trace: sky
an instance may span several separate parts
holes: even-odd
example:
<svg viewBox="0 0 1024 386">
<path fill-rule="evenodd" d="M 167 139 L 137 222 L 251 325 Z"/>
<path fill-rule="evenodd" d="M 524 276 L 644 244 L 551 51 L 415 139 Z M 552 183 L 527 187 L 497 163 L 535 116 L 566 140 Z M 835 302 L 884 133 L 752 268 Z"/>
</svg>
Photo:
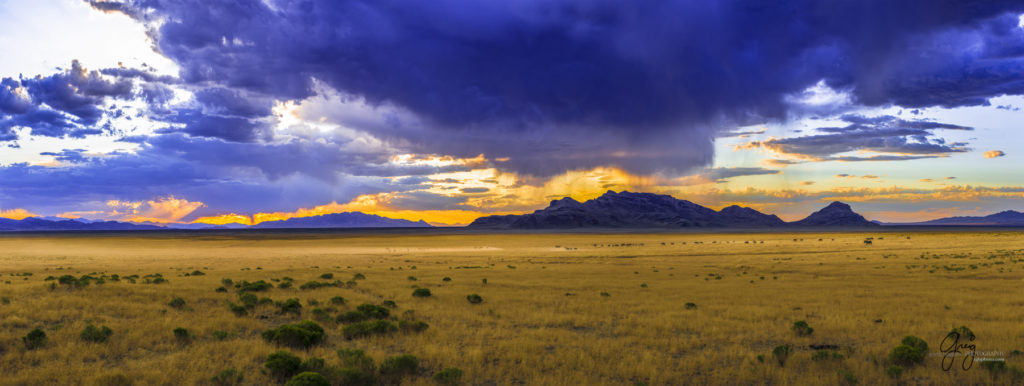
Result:
<svg viewBox="0 0 1024 386">
<path fill-rule="evenodd" d="M 679 1 L 645 2 L 559 0 L 475 1 L 376 0 L 372 1 L 0 0 L 0 217 L 19 219 L 32 216 L 163 223 L 253 223 L 351 210 L 448 226 L 466 224 L 483 215 L 532 212 L 565 195 L 584 201 L 614 189 L 668 194 L 716 209 L 737 203 L 793 221 L 839 199 L 874 221 L 905 222 L 1024 209 L 1024 64 L 1024 3 L 1017 1 Z"/>
</svg>

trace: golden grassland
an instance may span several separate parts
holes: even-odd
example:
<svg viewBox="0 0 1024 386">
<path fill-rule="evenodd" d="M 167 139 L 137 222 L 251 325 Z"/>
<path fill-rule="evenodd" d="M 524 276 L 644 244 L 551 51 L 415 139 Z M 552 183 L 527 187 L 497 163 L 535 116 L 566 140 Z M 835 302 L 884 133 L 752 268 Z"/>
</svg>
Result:
<svg viewBox="0 0 1024 386">
<path fill-rule="evenodd" d="M 1020 384 L 1013 371 L 991 373 L 976 364 L 972 369 L 943 371 L 936 355 L 892 378 L 886 374 L 889 353 L 907 334 L 923 338 L 935 353 L 949 329 L 965 324 L 976 334 L 977 352 L 1003 352 L 1007 366 L 1022 367 L 1024 358 L 1013 350 L 1024 350 L 1024 233 L 1009 231 L 912 233 L 554 234 L 221 233 L 118 235 L 0 236 L 0 384 L 92 384 L 120 374 L 140 385 L 208 384 L 212 376 L 230 367 L 242 372 L 246 384 L 278 384 L 262 370 L 266 355 L 282 348 L 263 340 L 259 333 L 282 324 L 311 318 L 310 311 L 337 295 L 347 299 L 339 313 L 363 303 L 397 302 L 393 313 L 429 323 L 427 331 L 344 340 L 339 323 L 326 322 L 327 341 L 308 350 L 288 349 L 303 357 L 325 357 L 328 366 L 338 365 L 338 348 L 361 348 L 378 361 L 390 356 L 409 353 L 421 359 L 420 375 L 403 378 L 402 384 L 436 384 L 431 375 L 448 366 L 462 369 L 465 384 L 843 384 L 852 375 L 861 384 Z M 235 289 L 215 293 L 223 279 L 278 282 L 283 277 L 295 278 L 295 287 L 258 293 L 276 300 L 299 298 L 303 306 L 301 316 L 279 315 L 272 304 L 259 306 L 247 316 L 235 317 L 226 304 L 239 301 Z M 120 280 L 73 289 L 44 279 L 64 275 L 143 275 L 161 273 L 168 283 Z M 352 288 L 298 289 L 326 272 L 346 282 L 359 272 L 367 277 Z M 109 326 L 114 332 L 107 343 L 87 343 L 78 336 L 88 323 Z M 811 345 L 834 344 L 844 359 L 813 361 Z M 21 338 L 38 326 L 49 336 L 46 345 L 29 351 Z M 783 368 L 773 359 L 772 348 L 789 343 L 795 350 Z M 811 336 L 797 336 L 790 328 L 796 320 L 806 320 L 815 330 Z M 186 327 L 195 338 L 179 343 L 171 330 Z M 430 288 L 433 297 L 412 298 L 413 286 Z M 167 305 L 176 296 L 187 304 L 180 310 Z M 467 294 L 481 294 L 484 303 L 469 304 Z M 228 331 L 228 339 L 214 339 L 213 331 Z M 199 270 L 206 275 L 184 275 Z"/>
</svg>

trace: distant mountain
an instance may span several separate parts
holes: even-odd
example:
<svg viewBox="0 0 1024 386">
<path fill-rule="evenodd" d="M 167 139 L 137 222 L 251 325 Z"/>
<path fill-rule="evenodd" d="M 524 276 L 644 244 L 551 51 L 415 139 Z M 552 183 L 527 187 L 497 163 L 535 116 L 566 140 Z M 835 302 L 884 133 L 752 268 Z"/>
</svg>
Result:
<svg viewBox="0 0 1024 386">
<path fill-rule="evenodd" d="M 736 206 L 732 206 L 716 211 L 688 201 L 677 199 L 671 196 L 648 193 L 617 192 L 609 191 L 600 197 L 581 203 L 568 197 L 552 201 L 547 208 L 523 215 L 507 215 L 480 217 L 468 226 L 474 228 L 549 229 L 572 228 L 656 228 L 717 227 L 752 228 L 784 226 L 787 224 L 776 216 L 764 214 L 752 209 Z"/>
<path fill-rule="evenodd" d="M 230 223 L 221 225 L 204 223 L 169 223 L 166 227 L 171 229 L 190 230 L 226 229 L 244 229 L 249 227 L 249 225 L 237 223 Z"/>
<path fill-rule="evenodd" d="M 854 212 L 851 207 L 847 204 L 838 201 L 832 203 L 820 210 L 811 214 L 805 219 L 790 223 L 791 225 L 805 227 L 875 227 L 880 225 L 867 220 L 862 216 Z"/>
<path fill-rule="evenodd" d="M 0 218 L 0 231 L 84 231 L 107 230 L 157 230 L 166 228 L 150 225 L 142 225 L 122 222 L 110 221 L 82 221 L 75 219 L 47 219 L 31 217 L 19 220 Z"/>
<path fill-rule="evenodd" d="M 922 222 L 907 224 L 908 225 L 948 225 L 971 226 L 1024 226 L 1024 213 L 1009 210 L 986 216 L 962 216 L 943 218 Z"/>
<path fill-rule="evenodd" d="M 358 212 L 346 212 L 342 213 L 329 214 L 307 217 L 298 217 L 285 220 L 263 222 L 251 227 L 263 229 L 270 228 L 352 228 L 397 227 L 430 227 L 432 226 L 421 220 L 417 222 L 401 219 L 395 219 Z"/>
</svg>

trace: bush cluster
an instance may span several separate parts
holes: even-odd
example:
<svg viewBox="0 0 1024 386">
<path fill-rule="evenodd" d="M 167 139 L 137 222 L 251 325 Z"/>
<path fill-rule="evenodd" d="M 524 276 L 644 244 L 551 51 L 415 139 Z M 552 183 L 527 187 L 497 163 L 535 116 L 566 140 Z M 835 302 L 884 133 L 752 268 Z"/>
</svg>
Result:
<svg viewBox="0 0 1024 386">
<path fill-rule="evenodd" d="M 422 298 L 425 297 L 429 297 L 432 295 L 430 290 L 426 288 L 418 288 L 413 291 L 412 296 L 414 297 L 418 297 Z"/>
<path fill-rule="evenodd" d="M 293 324 L 286 324 L 262 333 L 262 337 L 269 342 L 291 347 L 305 349 L 321 342 L 325 339 L 326 335 L 322 327 L 318 324 L 308 320 Z"/>
<path fill-rule="evenodd" d="M 113 333 L 112 329 L 106 326 L 103 326 L 99 328 L 89 323 L 85 328 L 80 334 L 81 339 L 85 341 L 99 343 L 106 342 Z"/>
<path fill-rule="evenodd" d="M 343 328 L 343 336 L 348 340 L 375 335 L 391 333 L 398 330 L 398 327 L 392 322 L 385 320 L 379 320 L 375 321 L 367 321 L 351 324 Z"/>
<path fill-rule="evenodd" d="M 928 352 L 928 344 L 923 340 L 914 336 L 906 336 L 897 347 L 893 349 L 889 356 L 890 360 L 898 365 L 905 366 L 912 366 L 918 364 L 923 363 Z"/>
<path fill-rule="evenodd" d="M 813 334 L 814 330 L 807 322 L 803 320 L 799 320 L 794 323 L 791 328 L 798 336 L 808 336 Z"/>
</svg>

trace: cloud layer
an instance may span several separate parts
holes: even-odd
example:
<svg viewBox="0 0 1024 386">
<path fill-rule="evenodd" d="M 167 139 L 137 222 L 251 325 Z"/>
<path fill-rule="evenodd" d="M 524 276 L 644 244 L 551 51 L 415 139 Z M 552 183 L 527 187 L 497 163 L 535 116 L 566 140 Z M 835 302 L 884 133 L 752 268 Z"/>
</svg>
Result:
<svg viewBox="0 0 1024 386">
<path fill-rule="evenodd" d="M 416 151 L 468 157 L 480 153 L 511 159 L 502 167 L 547 176 L 578 167 L 615 166 L 637 173 L 682 172 L 710 163 L 715 132 L 742 124 L 785 119 L 789 110 L 786 98 L 822 81 L 833 89 L 849 91 L 856 102 L 871 106 L 894 104 L 910 107 L 980 105 L 992 96 L 1024 93 L 1019 77 L 1024 65 L 1012 55 L 1024 49 L 1016 15 L 1024 11 L 1021 2 L 969 2 L 867 1 L 846 3 L 799 1 L 774 6 L 755 1 L 635 3 L 631 2 L 537 1 L 504 2 L 420 1 L 261 1 L 221 2 L 131 0 L 91 2 L 97 9 L 122 12 L 148 25 L 159 51 L 179 64 L 184 83 L 215 86 L 200 93 L 198 100 L 208 110 L 227 110 L 232 118 L 185 115 L 184 133 L 248 142 L 260 136 L 262 127 L 251 119 L 265 113 L 270 99 L 301 100 L 317 94 L 318 83 L 374 106 L 392 106 L 410 112 L 420 124 L 410 127 L 399 121 L 372 134 Z"/>
<path fill-rule="evenodd" d="M 973 131 L 971 127 L 926 120 L 848 114 L 852 108 L 899 106 L 908 108 L 982 106 L 995 96 L 1024 94 L 1024 28 L 1019 27 L 1020 1 L 956 2 L 900 1 L 794 1 L 648 2 L 545 0 L 467 2 L 450 0 L 308 1 L 93 0 L 94 9 L 127 15 L 145 26 L 156 50 L 181 67 L 175 76 L 158 75 L 147 68 L 109 68 L 90 71 L 77 61 L 51 75 L 0 77 L 0 142 L 10 146 L 34 138 L 118 137 L 135 151 L 98 154 L 77 146 L 42 151 L 55 165 L 17 163 L 0 167 L 0 206 L 49 213 L 69 204 L 98 212 L 110 201 L 164 203 L 159 198 L 174 195 L 193 217 L 229 213 L 284 212 L 383 194 L 393 208 L 462 210 L 466 206 L 524 209 L 561 190 L 551 188 L 551 177 L 570 179 L 595 192 L 612 183 L 585 176 L 596 170 L 613 170 L 634 180 L 702 184 L 780 171 L 749 166 L 713 167 L 715 140 L 765 134 L 749 125 L 817 116 L 840 119 L 844 125 L 817 128 L 813 134 L 749 142 L 748 148 L 765 148 L 785 157 L 769 164 L 780 167 L 811 161 L 888 161 L 955 156 L 970 150 L 967 143 L 946 141 L 941 133 Z M 486 171 L 514 180 L 532 199 L 520 200 L 507 190 L 466 176 Z M 480 184 L 442 184 L 438 176 Z"/>
</svg>

